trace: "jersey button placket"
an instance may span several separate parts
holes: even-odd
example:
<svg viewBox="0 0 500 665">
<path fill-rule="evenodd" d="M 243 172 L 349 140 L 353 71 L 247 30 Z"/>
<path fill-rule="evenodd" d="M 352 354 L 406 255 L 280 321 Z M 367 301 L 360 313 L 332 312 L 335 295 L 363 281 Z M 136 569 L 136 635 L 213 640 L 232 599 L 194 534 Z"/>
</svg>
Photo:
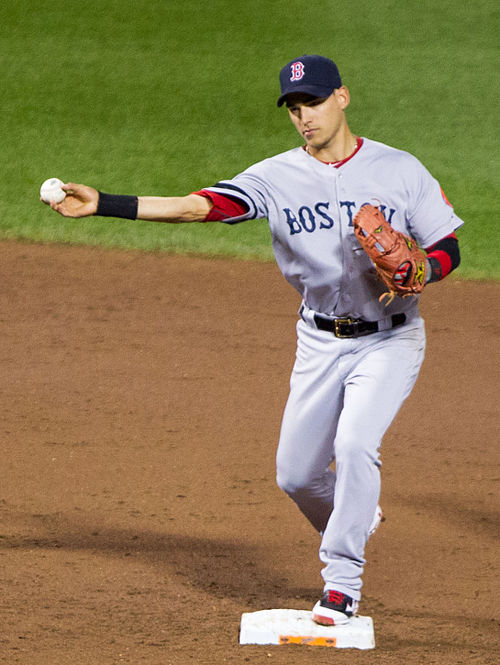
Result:
<svg viewBox="0 0 500 665">
<path fill-rule="evenodd" d="M 353 301 L 347 293 L 347 284 L 352 278 L 354 271 L 350 256 L 346 250 L 345 244 L 349 233 L 349 220 L 344 220 L 342 214 L 342 208 L 339 202 L 345 198 L 345 189 L 343 185 L 343 176 L 340 170 L 336 170 L 337 172 L 335 181 L 336 193 L 337 213 L 339 221 L 339 234 L 341 245 L 342 275 L 339 302 L 343 311 L 351 312 Z"/>
<path fill-rule="evenodd" d="M 331 187 L 333 191 L 333 200 L 336 210 L 337 228 L 337 232 L 335 235 L 335 242 L 339 242 L 339 252 L 335 251 L 336 256 L 336 260 L 340 262 L 340 270 L 339 289 L 337 292 L 337 297 L 335 302 L 333 311 L 337 311 L 339 304 L 342 300 L 342 295 L 345 274 L 343 239 L 344 231 L 342 227 L 342 213 L 339 196 L 340 192 L 339 180 L 341 175 L 336 167 L 331 167 L 331 174 L 332 178 Z"/>
</svg>

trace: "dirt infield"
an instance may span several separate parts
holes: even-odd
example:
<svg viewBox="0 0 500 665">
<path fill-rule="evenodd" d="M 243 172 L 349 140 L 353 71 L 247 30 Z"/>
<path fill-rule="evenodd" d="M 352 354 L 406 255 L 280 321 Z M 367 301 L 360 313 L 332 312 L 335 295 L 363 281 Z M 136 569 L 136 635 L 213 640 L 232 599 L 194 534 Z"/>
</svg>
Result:
<svg viewBox="0 0 500 665">
<path fill-rule="evenodd" d="M 241 612 L 277 607 L 310 609 L 321 590 L 318 537 L 274 482 L 275 448 L 295 350 L 295 322 L 299 299 L 274 265 L 2 242 L 0 331 L 2 479 L 0 497 L 1 614 L 0 663 L 31 665 L 107 665 L 122 663 L 157 665 L 273 663 L 277 665 L 333 664 L 418 665 L 498 664 L 500 657 L 498 621 L 498 488 L 499 284 L 447 281 L 430 287 L 421 301 L 428 332 L 428 353 L 417 385 L 385 439 L 382 451 L 382 502 L 387 520 L 369 544 L 362 611 L 374 618 L 377 648 L 369 653 L 302 646 L 260 647 L 237 645 Z"/>
</svg>

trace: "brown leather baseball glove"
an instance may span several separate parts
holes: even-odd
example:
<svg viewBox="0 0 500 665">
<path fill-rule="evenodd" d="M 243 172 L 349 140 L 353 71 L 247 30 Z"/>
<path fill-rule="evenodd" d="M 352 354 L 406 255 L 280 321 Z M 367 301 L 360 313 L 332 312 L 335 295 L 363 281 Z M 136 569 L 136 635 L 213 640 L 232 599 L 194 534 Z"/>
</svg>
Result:
<svg viewBox="0 0 500 665">
<path fill-rule="evenodd" d="M 354 219 L 354 232 L 361 245 L 375 266 L 379 277 L 390 290 L 379 297 L 380 302 L 387 298 L 385 305 L 390 304 L 396 295 L 404 298 L 421 293 L 426 281 L 427 264 L 424 252 L 420 250 L 415 240 L 404 234 L 393 229 L 379 209 L 367 203 L 359 210 Z"/>
</svg>

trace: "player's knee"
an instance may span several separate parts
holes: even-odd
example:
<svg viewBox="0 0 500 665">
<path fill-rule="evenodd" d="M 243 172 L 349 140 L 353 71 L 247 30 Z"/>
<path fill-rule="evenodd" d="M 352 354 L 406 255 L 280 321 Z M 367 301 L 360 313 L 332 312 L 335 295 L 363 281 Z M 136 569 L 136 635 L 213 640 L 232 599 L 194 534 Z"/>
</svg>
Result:
<svg viewBox="0 0 500 665">
<path fill-rule="evenodd" d="M 310 485 L 311 479 L 299 469 L 288 468 L 286 469 L 278 467 L 277 472 L 276 480 L 278 487 L 290 496 L 294 496 L 306 489 Z"/>
<path fill-rule="evenodd" d="M 322 475 L 318 477 L 317 471 L 303 467 L 282 468 L 278 467 L 276 480 L 278 485 L 286 494 L 295 499 L 304 496 L 315 495 L 322 492 L 325 482 Z"/>
<path fill-rule="evenodd" d="M 276 477 L 276 482 L 279 488 L 287 494 L 292 495 L 296 490 L 297 486 L 293 479 L 288 475 L 282 472 L 280 474 L 279 470 Z"/>
</svg>

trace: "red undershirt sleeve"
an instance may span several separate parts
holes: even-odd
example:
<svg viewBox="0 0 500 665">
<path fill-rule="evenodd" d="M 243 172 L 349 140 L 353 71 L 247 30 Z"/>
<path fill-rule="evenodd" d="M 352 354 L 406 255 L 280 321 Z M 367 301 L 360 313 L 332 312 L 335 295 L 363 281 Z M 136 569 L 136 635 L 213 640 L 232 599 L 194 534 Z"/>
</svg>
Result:
<svg viewBox="0 0 500 665">
<path fill-rule="evenodd" d="M 213 204 L 213 206 L 204 221 L 223 221 L 230 218 L 239 217 L 248 212 L 247 206 L 240 201 L 208 190 L 202 190 L 191 193 L 210 199 Z"/>
</svg>

